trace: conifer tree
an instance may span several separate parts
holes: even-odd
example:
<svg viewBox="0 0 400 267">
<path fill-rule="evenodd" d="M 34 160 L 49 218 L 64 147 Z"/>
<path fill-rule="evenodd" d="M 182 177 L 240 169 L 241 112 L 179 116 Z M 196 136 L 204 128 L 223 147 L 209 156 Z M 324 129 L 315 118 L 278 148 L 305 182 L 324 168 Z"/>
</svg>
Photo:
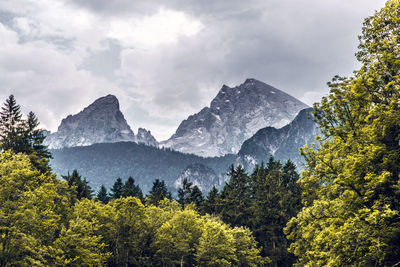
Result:
<svg viewBox="0 0 400 267">
<path fill-rule="evenodd" d="M 135 185 L 135 180 L 130 176 L 126 181 L 123 187 L 122 188 L 122 196 L 124 197 L 133 196 L 131 197 L 136 197 L 142 200 L 143 199 L 143 195 L 142 191 L 139 186 L 140 185 Z"/>
<path fill-rule="evenodd" d="M 111 191 L 110 196 L 113 199 L 117 199 L 121 197 L 122 195 L 123 188 L 123 184 L 121 178 L 118 177 L 110 190 Z"/>
<path fill-rule="evenodd" d="M 104 185 L 101 185 L 100 189 L 97 194 L 96 199 L 100 201 L 105 204 L 107 204 L 110 198 L 109 197 L 107 193 L 107 190 Z"/>
<path fill-rule="evenodd" d="M 167 198 L 171 199 L 171 192 L 169 192 L 163 180 L 156 179 L 153 183 L 153 185 L 146 198 L 146 200 L 149 204 L 154 205 L 158 205 L 159 202 L 165 198 Z"/>
<path fill-rule="evenodd" d="M 186 204 L 190 203 L 190 197 L 192 190 L 192 183 L 187 180 L 189 179 L 185 178 L 184 178 L 182 183 L 182 187 L 180 188 L 178 188 L 178 201 L 181 205 L 183 209 L 184 208 Z"/>
<path fill-rule="evenodd" d="M 16 102 L 16 98 L 11 94 L 4 104 L 0 113 L 1 124 L 0 127 L 0 147 L 3 151 L 5 150 L 12 149 L 16 152 L 22 152 L 24 147 L 23 140 L 24 136 L 24 123 L 22 119 L 22 115 L 20 110 L 20 106 Z"/>
<path fill-rule="evenodd" d="M 202 193 L 202 192 L 197 185 L 195 185 L 190 193 L 189 200 L 190 203 L 194 203 L 200 210 L 202 207 L 202 206 L 204 199 Z"/>
<path fill-rule="evenodd" d="M 76 192 L 76 196 L 79 201 L 83 198 L 91 199 L 92 197 L 92 190 L 87 181 L 85 177 L 82 181 L 82 178 L 80 174 L 79 174 L 77 170 L 73 170 L 72 174 L 70 176 L 69 171 L 67 175 L 61 177 L 68 182 L 69 187 L 74 188 Z"/>
<path fill-rule="evenodd" d="M 249 213 L 248 207 L 249 203 L 249 199 L 248 182 L 249 178 L 241 164 L 235 168 L 232 164 L 228 173 L 230 177 L 229 182 L 225 185 L 219 197 L 219 208 L 220 208 L 219 212 L 224 222 L 228 223 L 234 226 L 244 226 L 248 225 Z"/>
<path fill-rule="evenodd" d="M 216 214 L 217 210 L 218 192 L 217 188 L 214 185 L 211 190 L 209 192 L 203 204 L 203 209 L 204 213 L 212 214 Z"/>
<path fill-rule="evenodd" d="M 39 124 L 39 122 L 35 114 L 31 111 L 28 115 L 27 120 L 23 120 L 19 105 L 17 105 L 14 95 L 10 95 L 6 101 L 0 113 L 0 149 L 4 151 L 5 150 L 11 149 L 16 153 L 21 152 L 29 155 L 31 161 L 37 169 L 38 168 L 42 173 L 50 172 L 49 161 L 51 155 L 43 144 L 45 137 L 43 134 L 43 130 L 37 128 Z"/>
</svg>

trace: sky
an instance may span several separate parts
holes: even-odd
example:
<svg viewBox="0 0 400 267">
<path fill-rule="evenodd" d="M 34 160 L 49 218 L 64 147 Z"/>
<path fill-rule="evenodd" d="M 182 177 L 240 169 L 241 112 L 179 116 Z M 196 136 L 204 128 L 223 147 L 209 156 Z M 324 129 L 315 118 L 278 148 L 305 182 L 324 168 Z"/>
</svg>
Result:
<svg viewBox="0 0 400 267">
<path fill-rule="evenodd" d="M 168 139 L 175 131 L 182 120 L 208 106 L 223 84 L 233 87 L 244 82 L 246 78 L 255 78 L 286 92 L 310 105 L 320 100 L 329 90 L 326 84 L 335 75 L 349 76 L 360 67 L 354 56 L 358 46 L 363 20 L 384 6 L 385 1 L 377 0 L 181 0 L 0 0 L 0 100 L 4 101 L 10 94 L 14 94 L 24 113 L 34 111 L 40 119 L 41 127 L 54 131 L 68 114 L 76 114 L 99 97 L 109 94 L 117 95 L 121 110 L 134 132 L 140 127 L 150 130 L 158 141 Z"/>
</svg>

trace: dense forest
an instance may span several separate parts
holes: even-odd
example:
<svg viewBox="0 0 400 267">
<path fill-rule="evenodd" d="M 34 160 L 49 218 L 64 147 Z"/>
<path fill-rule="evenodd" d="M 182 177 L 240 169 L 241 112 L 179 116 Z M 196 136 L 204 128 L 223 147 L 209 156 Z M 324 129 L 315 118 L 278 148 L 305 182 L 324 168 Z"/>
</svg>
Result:
<svg viewBox="0 0 400 267">
<path fill-rule="evenodd" d="M 49 166 L 50 153 L 42 144 L 44 137 L 37 118 L 32 112 L 24 119 L 14 97 L 10 95 L 0 113 L 0 266 L 264 266 L 400 266 L 400 45 L 400 4 L 398 0 L 389 0 L 384 8 L 365 20 L 357 56 L 362 66 L 349 78 L 336 76 L 329 84 L 331 93 L 314 106 L 314 118 L 321 132 L 317 146 L 304 147 L 300 150 L 308 165 L 300 177 L 291 161 L 282 163 L 271 158 L 248 173 L 240 166 L 230 168 L 228 174 L 230 179 L 219 192 L 215 187 L 204 197 L 200 189 L 184 179 L 177 196 L 175 201 L 162 180 L 156 180 L 146 197 L 132 177 L 123 182 L 117 179 L 108 194 L 104 186 L 94 196 L 89 184 L 76 170 L 58 179 Z"/>
<path fill-rule="evenodd" d="M 111 186 L 113 181 L 118 177 L 125 179 L 130 176 L 135 177 L 136 181 L 141 187 L 144 192 L 148 192 L 152 185 L 153 179 L 163 179 L 167 184 L 171 186 L 185 168 L 192 164 L 196 164 L 200 163 L 209 167 L 218 175 L 223 176 L 235 159 L 235 155 L 229 154 L 222 157 L 206 158 L 190 154 L 186 154 L 168 149 L 161 149 L 132 142 L 118 142 L 116 143 L 106 143 L 94 144 L 90 146 L 65 148 L 57 150 L 50 150 L 54 157 L 51 161 L 52 169 L 59 174 L 65 174 L 66 171 L 76 169 L 91 183 L 92 187 L 97 189 L 103 184 L 108 188 Z M 214 183 L 220 183 L 217 179 Z M 173 191 L 176 188 L 168 188 Z"/>
</svg>

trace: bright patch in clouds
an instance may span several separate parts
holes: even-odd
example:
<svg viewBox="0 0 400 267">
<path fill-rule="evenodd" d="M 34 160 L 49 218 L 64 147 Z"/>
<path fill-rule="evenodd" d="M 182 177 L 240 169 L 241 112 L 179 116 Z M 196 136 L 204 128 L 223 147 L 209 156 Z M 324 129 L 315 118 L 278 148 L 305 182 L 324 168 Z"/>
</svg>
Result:
<svg viewBox="0 0 400 267">
<path fill-rule="evenodd" d="M 110 23 L 110 30 L 107 35 L 110 38 L 119 40 L 126 46 L 138 45 L 145 46 L 154 46 L 164 44 L 176 43 L 180 36 L 192 36 L 198 33 L 202 29 L 203 25 L 198 21 L 184 14 L 184 13 L 175 11 L 162 9 L 156 14 L 139 19 L 134 18 L 128 19 L 113 19 Z"/>
</svg>

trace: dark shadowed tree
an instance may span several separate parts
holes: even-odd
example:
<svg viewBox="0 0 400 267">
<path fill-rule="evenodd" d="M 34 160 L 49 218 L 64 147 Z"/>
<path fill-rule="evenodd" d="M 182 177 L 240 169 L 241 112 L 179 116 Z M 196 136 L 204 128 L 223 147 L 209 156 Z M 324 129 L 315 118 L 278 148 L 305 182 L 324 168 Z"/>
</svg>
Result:
<svg viewBox="0 0 400 267">
<path fill-rule="evenodd" d="M 101 185 L 101 186 L 97 194 L 96 199 L 100 201 L 105 204 L 107 204 L 110 198 L 108 195 L 107 190 L 104 185 Z"/>
<path fill-rule="evenodd" d="M 149 204 L 154 205 L 158 205 L 159 202 L 165 198 L 167 198 L 171 199 L 171 192 L 169 192 L 163 180 L 156 179 L 153 183 L 153 185 L 146 198 L 146 202 Z"/>
<path fill-rule="evenodd" d="M 111 199 L 117 199 L 121 197 L 122 195 L 123 188 L 123 184 L 121 178 L 118 177 L 110 190 L 111 191 L 110 195 Z"/>
</svg>

